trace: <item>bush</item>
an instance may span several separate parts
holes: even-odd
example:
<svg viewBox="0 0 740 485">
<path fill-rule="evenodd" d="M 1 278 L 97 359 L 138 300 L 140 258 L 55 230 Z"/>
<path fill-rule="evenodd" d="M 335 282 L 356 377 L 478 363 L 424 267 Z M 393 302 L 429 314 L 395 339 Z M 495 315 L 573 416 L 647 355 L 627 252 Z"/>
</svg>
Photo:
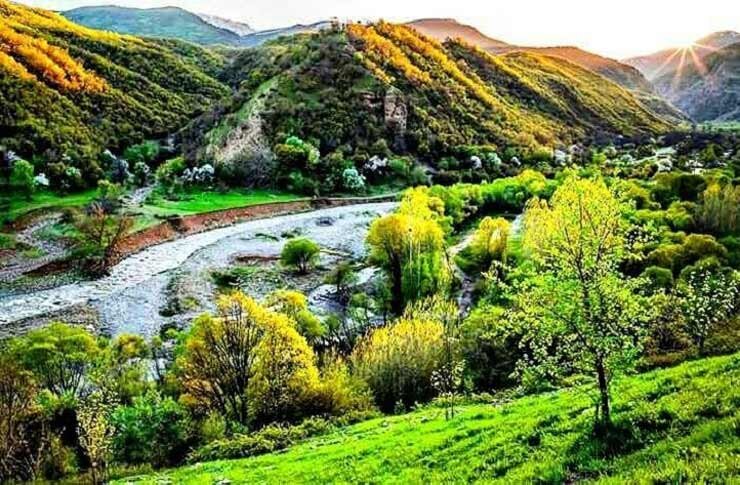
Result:
<svg viewBox="0 0 740 485">
<path fill-rule="evenodd" d="M 115 456 L 118 461 L 131 464 L 149 463 L 156 467 L 161 467 L 176 464 L 184 458 L 191 435 L 191 424 L 186 410 L 170 397 L 163 397 L 154 391 L 134 399 L 131 406 L 120 406 L 112 413 L 112 422 L 116 429 L 113 443 Z"/>
<path fill-rule="evenodd" d="M 328 420 L 317 418 L 310 418 L 295 426 L 269 425 L 257 432 L 246 435 L 237 435 L 231 438 L 219 440 L 204 446 L 191 453 L 188 457 L 189 462 L 201 462 L 225 459 L 233 459 L 254 456 L 268 453 L 287 448 L 309 437 L 325 434 L 341 426 L 346 426 L 357 422 L 375 417 L 377 413 L 369 412 L 359 412 Z"/>
<path fill-rule="evenodd" d="M 441 359 L 443 328 L 441 323 L 433 321 L 403 318 L 388 326 L 375 330 L 359 342 L 352 353 L 352 363 L 357 374 L 367 382 L 375 397 L 376 404 L 385 412 L 394 412 L 399 402 L 407 409 L 416 403 L 428 401 L 433 398 L 435 393 L 432 383 L 432 376 L 441 364 Z"/>
<path fill-rule="evenodd" d="M 318 258 L 320 251 L 320 247 L 314 242 L 306 238 L 296 238 L 287 242 L 281 253 L 281 263 L 287 266 L 296 268 L 300 274 L 307 274 Z"/>
<path fill-rule="evenodd" d="M 641 277 L 645 278 L 648 282 L 650 289 L 654 292 L 662 290 L 669 290 L 673 288 L 674 282 L 673 272 L 670 269 L 656 266 L 650 266 L 642 273 Z"/>
<path fill-rule="evenodd" d="M 10 177 L 10 184 L 12 188 L 30 200 L 35 188 L 34 175 L 34 167 L 28 162 L 24 160 L 17 160 L 13 165 Z"/>
</svg>

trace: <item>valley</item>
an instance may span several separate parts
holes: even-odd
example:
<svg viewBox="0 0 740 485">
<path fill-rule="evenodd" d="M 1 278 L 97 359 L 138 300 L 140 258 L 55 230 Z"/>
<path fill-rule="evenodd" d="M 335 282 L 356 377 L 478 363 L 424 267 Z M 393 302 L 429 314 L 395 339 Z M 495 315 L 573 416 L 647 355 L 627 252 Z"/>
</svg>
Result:
<svg viewBox="0 0 740 485">
<path fill-rule="evenodd" d="M 684 28 L 687 42 L 702 25 L 722 26 L 703 9 L 665 11 L 643 30 L 652 5 L 643 5 L 639 17 L 614 8 L 607 23 L 588 9 L 555 9 L 532 0 L 483 10 L 476 26 L 437 16 L 433 5 L 376 5 L 395 20 L 361 19 L 367 5 L 287 5 L 281 0 L 267 8 L 216 0 L 191 13 L 180 0 L 165 8 L 144 0 L 123 7 L 70 0 L 61 12 L 0 0 L 0 415 L 0 483 L 729 483 L 740 474 L 738 420 L 740 377 L 740 70 L 737 32 L 724 28 L 687 46 L 619 60 L 617 53 L 650 52 L 659 42 L 643 42 L 655 29 Z M 576 41 L 584 31 L 614 56 L 588 51 Z M 515 33 L 505 16 L 518 10 Z M 628 32 L 613 35 L 620 18 Z M 733 7 L 715 7 L 731 17 Z"/>
</svg>

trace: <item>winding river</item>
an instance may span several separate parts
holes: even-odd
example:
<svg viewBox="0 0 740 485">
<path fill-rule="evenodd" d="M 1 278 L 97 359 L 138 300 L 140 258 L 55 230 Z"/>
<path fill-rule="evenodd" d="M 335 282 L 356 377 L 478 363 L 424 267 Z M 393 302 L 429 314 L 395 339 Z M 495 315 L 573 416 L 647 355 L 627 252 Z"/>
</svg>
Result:
<svg viewBox="0 0 740 485">
<path fill-rule="evenodd" d="M 241 254 L 269 257 L 278 256 L 287 236 L 299 234 L 315 241 L 324 249 L 358 258 L 365 254 L 364 240 L 369 223 L 375 218 L 391 211 L 397 205 L 391 201 L 323 209 L 304 213 L 250 221 L 185 237 L 149 248 L 131 256 L 112 268 L 110 275 L 99 280 L 77 283 L 29 294 L 11 296 L 0 299 L 0 331 L 16 322 L 62 311 L 83 304 L 93 307 L 99 315 L 102 328 L 112 335 L 123 333 L 133 333 L 148 337 L 154 336 L 169 319 L 159 313 L 166 300 L 167 288 L 175 279 L 187 287 L 190 293 L 208 309 L 213 290 L 209 272 L 212 268 L 226 267 L 235 256 Z"/>
</svg>

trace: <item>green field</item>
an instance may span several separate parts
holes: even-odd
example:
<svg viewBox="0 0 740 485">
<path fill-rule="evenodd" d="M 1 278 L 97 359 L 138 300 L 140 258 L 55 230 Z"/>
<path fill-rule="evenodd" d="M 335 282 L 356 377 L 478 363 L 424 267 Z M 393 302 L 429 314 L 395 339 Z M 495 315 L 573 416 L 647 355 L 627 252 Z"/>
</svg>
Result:
<svg viewBox="0 0 740 485">
<path fill-rule="evenodd" d="M 590 397 L 582 387 L 521 398 L 503 405 L 477 404 L 463 406 L 459 415 L 446 422 L 440 409 L 429 407 L 409 414 L 371 420 L 311 439 L 286 451 L 251 458 L 197 464 L 152 475 L 125 479 L 122 483 L 306 483 L 460 483 L 471 481 L 489 483 L 558 483 L 578 481 L 608 483 L 730 483 L 740 475 L 740 355 L 706 359 L 624 379 L 614 386 L 616 431 L 606 447 L 590 433 L 593 417 Z"/>
<path fill-rule="evenodd" d="M 12 195 L 8 200 L 7 210 L 4 214 L 0 215 L 0 223 L 11 222 L 26 214 L 37 210 L 48 209 L 60 209 L 88 204 L 97 197 L 98 193 L 97 189 L 91 189 L 86 191 L 70 194 L 60 194 L 49 191 L 41 191 L 34 193 L 30 201 L 24 197 L 19 195 Z"/>
</svg>

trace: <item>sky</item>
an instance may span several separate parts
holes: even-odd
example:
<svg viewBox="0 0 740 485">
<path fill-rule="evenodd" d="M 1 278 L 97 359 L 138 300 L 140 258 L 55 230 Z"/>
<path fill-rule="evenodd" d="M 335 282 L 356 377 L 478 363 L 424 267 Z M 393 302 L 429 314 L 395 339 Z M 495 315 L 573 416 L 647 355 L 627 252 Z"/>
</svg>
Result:
<svg viewBox="0 0 740 485">
<path fill-rule="evenodd" d="M 113 4 L 143 8 L 175 5 L 194 12 L 211 14 L 245 22 L 258 29 L 266 29 L 301 23 L 309 23 L 334 17 L 344 20 L 373 20 L 381 18 L 398 22 L 430 17 L 448 17 L 475 26 L 488 36 L 519 45 L 576 45 L 587 50 L 619 59 L 653 52 L 664 48 L 688 45 L 707 34 L 722 30 L 740 30 L 740 0 L 508 0 L 232 0 L 18 0 L 24 3 L 55 10 L 64 10 L 85 5 Z"/>
</svg>

